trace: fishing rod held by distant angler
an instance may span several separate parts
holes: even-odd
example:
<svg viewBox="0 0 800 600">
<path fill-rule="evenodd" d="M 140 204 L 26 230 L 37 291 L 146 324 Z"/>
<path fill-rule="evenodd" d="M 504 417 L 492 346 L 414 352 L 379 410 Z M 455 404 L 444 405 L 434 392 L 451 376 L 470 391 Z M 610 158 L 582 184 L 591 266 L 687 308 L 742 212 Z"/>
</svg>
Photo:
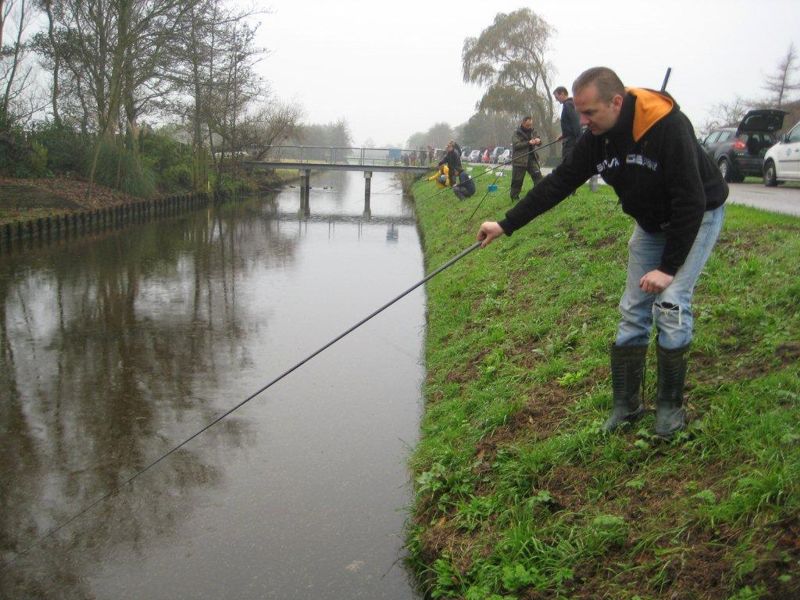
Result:
<svg viewBox="0 0 800 600">
<path fill-rule="evenodd" d="M 221 414 L 201 429 L 126 479 L 120 484 L 73 515 L 65 521 L 34 541 L 30 546 L 18 552 L 15 557 L 7 561 L 0 563 L 0 571 L 12 564 L 20 557 L 26 555 L 45 540 L 53 536 L 102 502 L 118 493 L 124 487 L 169 456 L 249 402 L 276 383 L 305 364 L 328 348 L 407 295 L 481 246 L 479 240 L 440 266 L 422 279 L 321 347 L 279 375 L 233 407 Z"/>
</svg>

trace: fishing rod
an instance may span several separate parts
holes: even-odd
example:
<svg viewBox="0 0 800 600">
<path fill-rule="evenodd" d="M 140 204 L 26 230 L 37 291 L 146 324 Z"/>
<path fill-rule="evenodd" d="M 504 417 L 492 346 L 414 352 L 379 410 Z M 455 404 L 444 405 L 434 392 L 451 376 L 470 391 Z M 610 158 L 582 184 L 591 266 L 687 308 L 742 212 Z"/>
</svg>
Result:
<svg viewBox="0 0 800 600">
<path fill-rule="evenodd" d="M 78 519 L 89 512 L 96 506 L 115 495 L 136 479 L 215 425 L 324 351 L 351 333 L 413 291 L 472 252 L 480 247 L 482 242 L 478 241 L 474 243 L 404 291 L 298 362 L 289 368 L 243 400 L 214 419 L 195 433 L 178 444 L 123 481 L 123 482 L 35 540 L 31 545 L 17 553 L 12 559 L 0 563 L 0 571 L 14 563 L 19 558 L 26 555 L 47 539 L 53 536 Z"/>
<path fill-rule="evenodd" d="M 666 91 L 665 90 L 671 74 L 671 67 L 668 67 L 660 90 L 662 92 Z"/>
</svg>

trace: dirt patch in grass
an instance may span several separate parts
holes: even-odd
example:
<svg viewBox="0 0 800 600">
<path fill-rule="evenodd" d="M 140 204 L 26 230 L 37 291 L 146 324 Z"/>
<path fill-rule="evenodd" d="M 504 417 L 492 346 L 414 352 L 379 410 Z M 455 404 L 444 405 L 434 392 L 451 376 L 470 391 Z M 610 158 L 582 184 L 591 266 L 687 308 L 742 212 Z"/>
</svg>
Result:
<svg viewBox="0 0 800 600">
<path fill-rule="evenodd" d="M 780 361 L 782 366 L 784 367 L 792 365 L 797 365 L 800 360 L 800 342 L 786 342 L 788 343 L 780 344 L 776 349 L 776 356 Z"/>
<path fill-rule="evenodd" d="M 72 200 L 62 197 L 49 190 L 28 184 L 13 183 L 6 181 L 0 181 L 0 207 L 4 209 L 12 209 L 20 211 L 32 208 L 45 208 L 78 209 L 82 208 L 81 204 Z"/>
<path fill-rule="evenodd" d="M 577 512 L 584 507 L 588 496 L 587 492 L 594 482 L 594 478 L 591 472 L 584 467 L 567 464 L 555 466 L 542 482 L 542 487 L 548 491 L 553 499 L 552 508 L 556 510 L 567 510 L 571 512 Z"/>
<path fill-rule="evenodd" d="M 728 546 L 704 531 L 689 529 L 683 532 L 679 545 L 659 544 L 658 548 L 641 553 L 634 558 L 634 568 L 621 570 L 609 577 L 608 572 L 597 570 L 583 581 L 576 598 L 590 598 L 605 597 L 602 592 L 609 588 L 612 581 L 617 588 L 640 590 L 646 597 L 670 599 L 712 600 L 729 596 L 731 563 L 728 557 Z M 615 556 L 608 556 L 608 564 L 615 564 Z M 624 552 L 620 552 L 616 560 L 624 560 Z"/>
<path fill-rule="evenodd" d="M 478 376 L 480 365 L 489 353 L 491 349 L 487 348 L 480 351 L 474 356 L 460 369 L 455 369 L 448 372 L 445 378 L 448 382 L 455 383 L 463 383 L 475 380 Z"/>
<path fill-rule="evenodd" d="M 570 598 L 583 599 L 613 597 L 621 588 L 642 591 L 646 597 L 661 598 L 712 599 L 728 597 L 730 590 L 731 559 L 727 553 L 739 534 L 722 531 L 708 531 L 702 525 L 689 523 L 675 499 L 691 495 L 690 489 L 711 489 L 721 476 L 718 468 L 695 473 L 671 473 L 655 481 L 642 481 L 636 485 L 625 485 L 637 479 L 633 472 L 626 482 L 622 475 L 619 485 L 597 498 L 595 472 L 590 466 L 565 464 L 554 467 L 542 483 L 552 497 L 551 510 L 564 511 L 568 514 L 591 514 L 605 512 L 622 516 L 631 529 L 628 539 L 621 547 L 608 550 L 601 558 L 577 563 Z M 641 541 L 639 531 L 651 531 L 654 517 L 665 536 L 632 557 L 631 552 Z M 679 448 L 665 447 L 661 460 L 669 460 L 671 452 L 679 452 Z"/>
<path fill-rule="evenodd" d="M 0 178 L 0 224 L 10 222 L 21 221 L 81 210 L 95 210 L 143 200 L 97 184 L 92 187 L 91 197 L 87 199 L 88 182 L 62 177 L 35 179 Z"/>
<path fill-rule="evenodd" d="M 760 585 L 767 589 L 765 595 L 761 596 L 762 600 L 773 600 L 795 598 L 800 598 L 800 517 L 796 516 L 788 521 L 780 522 L 760 530 L 753 542 L 758 549 L 759 560 L 754 570 L 743 578 L 742 584 L 754 587 Z"/>
<path fill-rule="evenodd" d="M 518 443 L 520 439 L 529 440 L 537 440 L 547 438 L 557 431 L 560 425 L 568 416 L 568 409 L 574 403 L 567 390 L 555 384 L 533 388 L 529 397 L 524 407 L 512 415 L 504 426 L 498 428 L 489 436 L 485 438 L 478 444 L 476 451 L 479 457 L 493 458 L 498 447 L 505 445 L 513 441 Z"/>
<path fill-rule="evenodd" d="M 480 544 L 474 535 L 460 530 L 446 517 L 441 517 L 434 525 L 426 528 L 420 536 L 421 554 L 427 564 L 433 564 L 435 560 L 444 555 L 452 558 L 453 565 L 461 575 L 466 575 L 473 563 L 472 556 L 477 552 L 487 557 L 491 552 L 490 547 Z"/>
</svg>

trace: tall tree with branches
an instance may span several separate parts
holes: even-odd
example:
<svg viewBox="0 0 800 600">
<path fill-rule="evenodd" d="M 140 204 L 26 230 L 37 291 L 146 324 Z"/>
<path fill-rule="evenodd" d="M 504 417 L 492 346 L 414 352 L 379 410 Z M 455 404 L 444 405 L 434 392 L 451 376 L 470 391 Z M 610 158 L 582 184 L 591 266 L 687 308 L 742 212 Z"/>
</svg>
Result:
<svg viewBox="0 0 800 600">
<path fill-rule="evenodd" d="M 135 140 L 140 116 L 150 109 L 153 100 L 163 94 L 171 40 L 180 34 L 183 14 L 200 0 L 39 0 L 49 20 L 48 37 L 40 36 L 39 45 L 42 54 L 54 70 L 51 100 L 55 119 L 60 113 L 58 106 L 62 92 L 69 91 L 77 97 L 84 111 L 83 122 L 97 134 L 98 144 L 95 150 L 90 169 L 88 195 L 92 190 L 101 143 L 117 143 L 117 134 L 126 132 L 128 140 L 128 153 L 136 154 Z"/>
<path fill-rule="evenodd" d="M 255 137 L 263 140 L 255 145 L 262 147 L 272 145 L 264 142 L 265 124 L 273 115 L 271 108 L 281 112 L 280 107 L 263 108 L 253 115 L 249 104 L 256 99 L 267 101 L 268 95 L 266 88 L 256 77 L 253 67 L 262 51 L 254 47 L 255 29 L 246 22 L 253 13 L 227 8 L 222 0 L 203 0 L 185 14 L 185 35 L 177 39 L 171 55 L 174 59 L 169 73 L 174 88 L 168 98 L 168 110 L 181 115 L 188 126 L 196 159 L 192 177 L 196 187 L 207 181 L 206 156 L 219 176 L 227 167 L 230 157 L 241 151 Z M 249 125 L 260 132 L 245 132 L 241 129 Z"/>
<path fill-rule="evenodd" d="M 554 118 L 551 85 L 554 69 L 545 55 L 549 47 L 548 41 L 555 30 L 543 19 L 526 7 L 508 14 L 502 13 L 497 14 L 493 24 L 483 30 L 479 36 L 467 38 L 464 42 L 462 53 L 463 77 L 465 82 L 488 86 L 478 105 L 479 110 L 508 112 L 518 116 L 530 114 L 534 118 L 537 130 L 544 132 L 548 137 L 552 137 Z"/>
<path fill-rule="evenodd" d="M 793 92 L 800 90 L 800 83 L 798 57 L 792 42 L 790 44 L 786 54 L 780 61 L 773 75 L 766 76 L 763 88 L 771 94 L 770 99 L 773 105 L 780 109 L 783 106 L 790 100 L 788 96 Z"/>
<path fill-rule="evenodd" d="M 10 122 L 29 119 L 36 109 L 33 105 L 24 107 L 26 91 L 30 88 L 32 79 L 32 66 L 27 64 L 25 60 L 28 46 L 24 35 L 32 17 L 33 7 L 30 0 L 0 0 L 0 124 L 7 126 Z M 5 43 L 8 39 L 3 33 L 9 27 L 12 38 L 10 43 Z"/>
</svg>

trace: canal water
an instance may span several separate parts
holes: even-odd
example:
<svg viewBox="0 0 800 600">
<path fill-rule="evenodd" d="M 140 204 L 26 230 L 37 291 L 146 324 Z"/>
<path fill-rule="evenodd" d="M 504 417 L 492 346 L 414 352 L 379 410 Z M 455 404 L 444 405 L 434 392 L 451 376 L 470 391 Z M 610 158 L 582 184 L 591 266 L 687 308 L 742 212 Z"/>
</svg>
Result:
<svg viewBox="0 0 800 600">
<path fill-rule="evenodd" d="M 0 559 L 7 562 L 0 571 L 0 598 L 197 599 L 404 599 L 417 597 L 403 565 L 403 529 L 411 496 L 406 461 L 417 436 L 423 375 L 424 293 L 420 288 L 303 366 L 46 540 L 43 536 L 424 276 L 423 262 L 412 210 L 393 175 L 373 175 L 370 219 L 365 218 L 363 174 L 335 173 L 311 180 L 310 218 L 299 217 L 300 189 L 290 187 L 276 195 L 213 207 L 91 238 L 79 238 L 0 257 Z"/>
</svg>

